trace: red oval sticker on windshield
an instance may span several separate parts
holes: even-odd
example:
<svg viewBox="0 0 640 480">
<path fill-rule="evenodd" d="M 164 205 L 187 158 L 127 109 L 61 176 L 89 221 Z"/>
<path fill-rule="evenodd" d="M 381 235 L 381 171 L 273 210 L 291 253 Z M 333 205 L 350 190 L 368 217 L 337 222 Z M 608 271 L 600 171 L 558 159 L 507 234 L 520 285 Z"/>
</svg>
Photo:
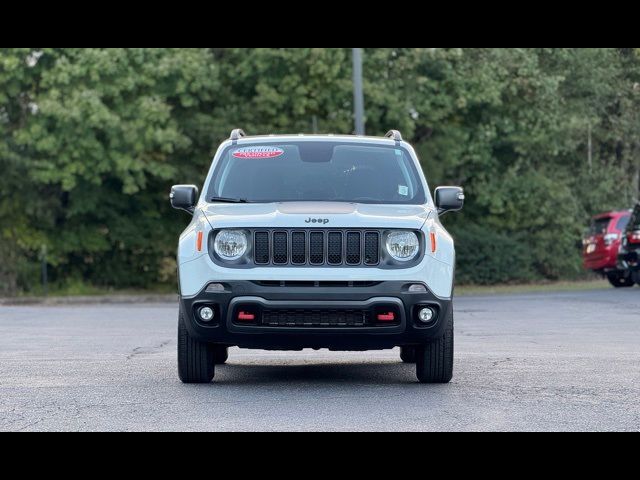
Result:
<svg viewBox="0 0 640 480">
<path fill-rule="evenodd" d="M 235 158 L 250 159 L 259 159 L 274 158 L 280 156 L 284 154 L 284 150 L 276 147 L 264 146 L 260 146 L 258 147 L 246 147 L 235 150 L 232 154 Z"/>
</svg>

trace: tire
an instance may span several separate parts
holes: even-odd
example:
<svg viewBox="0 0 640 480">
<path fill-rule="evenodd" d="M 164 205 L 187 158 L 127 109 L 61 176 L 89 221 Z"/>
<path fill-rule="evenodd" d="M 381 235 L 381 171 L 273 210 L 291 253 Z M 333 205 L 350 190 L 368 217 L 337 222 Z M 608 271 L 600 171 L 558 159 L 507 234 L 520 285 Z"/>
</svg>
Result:
<svg viewBox="0 0 640 480">
<path fill-rule="evenodd" d="M 186 328 L 184 315 L 180 307 L 178 323 L 178 371 L 180 380 L 184 383 L 189 384 L 199 384 L 210 383 L 213 379 L 215 374 L 214 357 L 214 346 L 194 339 L 190 336 Z"/>
<path fill-rule="evenodd" d="M 416 364 L 416 347 L 410 346 L 404 346 L 406 347 L 401 347 L 400 352 L 400 357 L 403 363 L 412 364 Z"/>
<path fill-rule="evenodd" d="M 228 354 L 228 347 L 220 346 L 215 346 L 214 349 L 214 364 L 217 365 L 222 365 L 226 363 L 228 359 L 229 355 Z"/>
<path fill-rule="evenodd" d="M 416 348 L 416 371 L 417 377 L 420 383 L 449 383 L 453 375 L 454 349 L 454 334 L 453 313 L 451 310 L 448 315 L 446 328 L 442 337 L 429 343 Z"/>
<path fill-rule="evenodd" d="M 624 288 L 633 287 L 636 283 L 633 278 L 631 274 L 626 274 L 618 272 L 614 273 L 611 273 L 607 275 L 608 280 L 611 285 L 616 288 Z"/>
</svg>

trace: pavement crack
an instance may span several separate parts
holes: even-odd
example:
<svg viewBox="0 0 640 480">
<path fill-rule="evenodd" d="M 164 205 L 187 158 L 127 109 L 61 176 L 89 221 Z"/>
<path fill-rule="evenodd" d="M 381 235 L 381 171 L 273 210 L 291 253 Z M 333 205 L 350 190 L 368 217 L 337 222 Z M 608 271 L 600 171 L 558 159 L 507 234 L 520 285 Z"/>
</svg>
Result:
<svg viewBox="0 0 640 480">
<path fill-rule="evenodd" d="M 15 431 L 19 432 L 24 431 L 41 423 L 46 419 L 44 418 L 42 418 L 23 426 Z"/>
<path fill-rule="evenodd" d="M 501 360 L 495 361 L 492 364 L 493 367 L 497 367 L 497 366 L 502 364 L 511 362 L 513 360 L 509 357 L 506 358 Z"/>
<path fill-rule="evenodd" d="M 134 348 L 130 354 L 126 358 L 127 360 L 131 360 L 137 356 L 151 354 L 155 353 L 171 343 L 171 340 L 166 340 L 157 345 L 149 347 L 138 347 Z"/>
</svg>

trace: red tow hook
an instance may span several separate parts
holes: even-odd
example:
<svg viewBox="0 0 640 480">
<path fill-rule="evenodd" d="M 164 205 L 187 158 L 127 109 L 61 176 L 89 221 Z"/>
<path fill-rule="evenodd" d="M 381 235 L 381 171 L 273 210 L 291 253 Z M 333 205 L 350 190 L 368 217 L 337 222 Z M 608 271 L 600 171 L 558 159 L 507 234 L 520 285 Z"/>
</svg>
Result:
<svg viewBox="0 0 640 480">
<path fill-rule="evenodd" d="M 254 321 L 255 319 L 255 315 L 251 313 L 247 313 L 243 311 L 240 311 L 238 314 L 238 320 L 241 321 Z"/>
<path fill-rule="evenodd" d="M 395 319 L 395 314 L 392 312 L 387 313 L 389 314 L 378 314 L 377 316 L 377 320 L 383 322 L 394 321 Z"/>
</svg>

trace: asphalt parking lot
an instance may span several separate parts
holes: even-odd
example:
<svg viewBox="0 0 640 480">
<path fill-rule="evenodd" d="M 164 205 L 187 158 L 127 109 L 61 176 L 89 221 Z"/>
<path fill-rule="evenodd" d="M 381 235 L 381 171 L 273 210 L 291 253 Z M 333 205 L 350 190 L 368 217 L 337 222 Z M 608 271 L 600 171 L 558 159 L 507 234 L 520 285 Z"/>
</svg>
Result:
<svg viewBox="0 0 640 480">
<path fill-rule="evenodd" d="M 640 431 L 640 288 L 566 293 L 460 297 L 456 302 L 456 365 L 452 384 L 434 386 L 417 384 L 413 367 L 400 363 L 398 351 L 339 353 L 325 351 L 269 352 L 232 349 L 228 365 L 217 368 L 215 384 L 195 386 L 181 385 L 176 375 L 176 305 L 163 304 L 0 307 L 0 430 L 349 430 L 460 430 L 595 431 L 617 430 Z"/>
</svg>

